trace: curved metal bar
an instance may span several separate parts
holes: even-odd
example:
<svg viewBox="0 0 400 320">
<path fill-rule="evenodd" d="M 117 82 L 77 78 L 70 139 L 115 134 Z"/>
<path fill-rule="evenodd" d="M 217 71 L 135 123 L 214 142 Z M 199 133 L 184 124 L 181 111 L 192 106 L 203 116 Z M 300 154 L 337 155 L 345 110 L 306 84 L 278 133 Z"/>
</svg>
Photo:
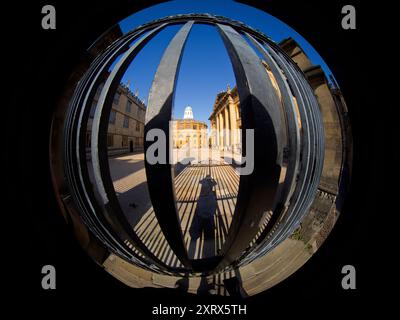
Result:
<svg viewBox="0 0 400 320">
<path fill-rule="evenodd" d="M 280 68 L 284 71 L 290 85 L 297 99 L 302 124 L 301 151 L 302 155 L 300 164 L 301 168 L 296 187 L 292 196 L 292 202 L 284 219 L 280 223 L 272 235 L 264 235 L 259 238 L 261 240 L 257 246 L 241 264 L 249 263 L 273 249 L 295 230 L 304 216 L 308 211 L 317 190 L 319 180 L 322 168 L 315 167 L 315 163 L 323 163 L 323 134 L 321 135 L 323 131 L 323 127 L 315 125 L 315 121 L 320 121 L 319 109 L 315 109 L 315 105 L 310 109 L 310 101 L 316 100 L 310 87 L 307 93 L 306 91 L 308 86 L 301 71 L 289 62 L 288 58 L 278 49 L 265 43 L 262 44 L 267 47 L 269 52 Z"/>
<path fill-rule="evenodd" d="M 93 147 L 91 148 L 93 173 L 98 191 L 108 215 L 108 219 L 114 224 L 118 225 L 120 229 L 139 252 L 145 255 L 153 263 L 168 270 L 168 266 L 154 255 L 142 242 L 129 223 L 121 207 L 115 192 L 109 169 L 108 159 L 106 134 L 108 125 L 109 115 L 112 107 L 113 99 L 112 93 L 116 91 L 119 84 L 126 69 L 137 54 L 160 30 L 164 28 L 167 24 L 162 24 L 148 33 L 129 48 L 117 63 L 108 77 L 101 92 L 92 125 L 92 135 Z"/>
<path fill-rule="evenodd" d="M 169 120 L 171 120 L 174 92 L 182 54 L 188 35 L 194 22 L 189 20 L 178 32 L 171 41 L 165 51 L 157 69 L 149 94 L 148 105 L 145 122 L 145 141 L 144 145 L 145 155 L 145 166 L 150 197 L 152 202 L 154 211 L 161 229 L 172 250 L 184 266 L 190 268 L 191 266 L 185 246 L 181 229 L 179 216 L 177 211 L 175 193 L 173 181 L 173 168 L 170 162 Z M 164 159 L 163 163 L 153 163 L 148 157 L 148 149 L 153 144 L 147 140 L 151 131 L 155 129 L 160 130 L 165 134 L 166 140 Z"/>
<path fill-rule="evenodd" d="M 300 84 L 295 74 L 298 71 L 289 67 L 285 62 L 283 56 L 264 43 L 270 50 L 271 56 L 274 58 L 285 73 L 293 91 L 297 99 L 302 126 L 301 149 L 301 170 L 298 179 L 297 185 L 293 195 L 295 201 L 291 204 L 285 217 L 286 220 L 292 220 L 298 211 L 299 205 L 302 199 L 297 198 L 301 194 L 305 194 L 309 186 L 309 173 L 312 161 L 311 159 L 312 151 L 312 139 L 309 115 L 306 111 L 306 103 L 304 95 L 300 87 Z M 241 263 L 246 263 L 255 259 L 260 255 L 265 254 L 271 250 L 285 238 L 285 235 L 290 235 L 293 225 L 285 226 L 285 223 L 280 223 L 275 229 L 273 234 L 265 234 L 260 237 L 259 245 L 255 249 L 248 257 L 248 260 L 244 259 Z"/>
<path fill-rule="evenodd" d="M 283 106 L 287 114 L 288 143 L 287 156 L 287 161 L 288 165 L 285 177 L 284 190 L 281 196 L 281 201 L 285 201 L 284 206 L 287 206 L 295 185 L 296 183 L 295 178 L 299 169 L 300 147 L 300 131 L 297 119 L 296 118 L 296 112 L 293 98 L 290 94 L 291 90 L 281 70 L 275 61 L 271 58 L 269 54 L 259 41 L 255 39 L 252 35 L 245 33 L 246 37 L 251 41 L 260 52 L 274 75 L 281 93 L 282 94 Z"/>
<path fill-rule="evenodd" d="M 296 178 L 299 172 L 300 154 L 300 131 L 297 119 L 297 116 L 291 90 L 282 71 L 274 60 L 258 40 L 248 33 L 245 33 L 245 35 L 261 54 L 263 58 L 270 68 L 276 80 L 282 96 L 283 109 L 286 114 L 286 123 L 288 134 L 288 147 L 285 153 L 287 166 L 284 181 L 280 183 L 282 189 L 280 195 L 276 199 L 275 211 L 277 211 L 268 222 L 269 225 L 263 230 L 256 240 L 256 243 L 260 243 L 276 229 L 276 222 L 279 221 L 278 224 L 287 215 L 291 197 L 297 184 L 297 180 Z M 240 258 L 242 261 L 249 252 Z"/>
<path fill-rule="evenodd" d="M 142 30 L 135 33 L 129 34 L 114 42 L 103 54 L 93 61 L 91 66 L 79 83 L 71 102 L 71 108 L 67 116 L 67 120 L 65 124 L 64 135 L 66 140 L 64 152 L 66 176 L 69 181 L 69 185 L 73 197 L 81 212 L 82 219 L 90 228 L 95 236 L 108 246 L 114 253 L 137 264 L 147 269 L 152 268 L 147 261 L 144 261 L 129 248 L 125 245 L 116 240 L 118 236 L 115 230 L 107 226 L 108 222 L 101 213 L 96 201 L 93 201 L 94 196 L 89 188 L 85 187 L 88 177 L 84 148 L 84 138 L 85 134 L 82 130 L 86 131 L 86 122 L 90 111 L 85 107 L 88 101 L 92 101 L 94 94 L 93 89 L 97 86 L 100 81 L 98 77 L 100 73 L 108 67 L 120 52 L 126 50 L 130 43 L 146 30 Z M 74 161 L 76 156 L 77 161 Z"/>
<path fill-rule="evenodd" d="M 278 187 L 284 148 L 287 140 L 285 127 L 282 120 L 280 101 L 264 68 L 259 58 L 243 37 L 230 26 L 217 24 L 219 32 L 222 38 L 231 60 L 236 78 L 240 102 L 242 129 L 254 129 L 254 145 L 258 146 L 254 151 L 254 171 L 249 175 L 241 175 L 240 180 L 237 202 L 230 228 L 225 242 L 221 250 L 222 260 L 216 269 L 220 269 L 235 262 L 243 253 L 249 245 L 250 241 L 255 238 L 266 211 L 273 211 Z M 247 143 L 244 138 L 243 144 Z"/>
</svg>

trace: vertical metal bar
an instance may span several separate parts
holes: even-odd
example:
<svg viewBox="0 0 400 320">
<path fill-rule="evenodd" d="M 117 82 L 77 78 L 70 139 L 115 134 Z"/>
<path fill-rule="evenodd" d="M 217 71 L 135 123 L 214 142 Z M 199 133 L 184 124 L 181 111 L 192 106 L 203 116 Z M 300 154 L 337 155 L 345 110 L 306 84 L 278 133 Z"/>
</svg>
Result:
<svg viewBox="0 0 400 320">
<path fill-rule="evenodd" d="M 258 147 L 254 151 L 254 170 L 251 175 L 241 175 L 236 207 L 231 225 L 225 242 L 221 250 L 222 260 L 217 269 L 223 268 L 237 260 L 244 252 L 256 235 L 265 211 L 274 210 L 274 202 L 279 184 L 279 180 L 283 150 L 286 140 L 286 129 L 282 121 L 280 102 L 265 69 L 260 59 L 242 36 L 229 26 L 217 24 L 219 32 L 224 42 L 232 63 L 236 79 L 240 102 L 242 129 L 254 129 L 254 145 Z M 246 143 L 245 138 L 242 143 Z"/>
<path fill-rule="evenodd" d="M 145 138 L 151 130 L 156 129 L 162 130 L 166 138 L 165 154 L 164 163 L 149 164 L 148 159 L 147 151 L 151 144 L 146 138 L 144 143 L 145 157 L 145 165 L 150 196 L 156 217 L 168 243 L 178 258 L 185 267 L 190 267 L 190 263 L 185 246 L 183 236 L 181 230 L 180 221 L 176 205 L 173 177 L 173 167 L 169 162 L 170 155 L 169 123 L 172 111 L 174 92 L 182 54 L 188 35 L 194 22 L 189 20 L 179 31 L 171 41 L 165 51 L 158 67 L 150 90 L 145 122 Z"/>
</svg>

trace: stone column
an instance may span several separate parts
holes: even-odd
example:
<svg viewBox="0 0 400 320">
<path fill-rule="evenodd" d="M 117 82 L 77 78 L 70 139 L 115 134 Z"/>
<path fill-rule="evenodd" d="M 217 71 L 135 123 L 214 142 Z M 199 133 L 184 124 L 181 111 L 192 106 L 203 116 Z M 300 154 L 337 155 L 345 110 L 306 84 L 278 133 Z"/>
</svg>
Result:
<svg viewBox="0 0 400 320">
<path fill-rule="evenodd" d="M 241 133 L 242 135 L 241 128 L 237 125 L 237 121 L 236 123 L 237 129 L 236 135 L 237 143 L 237 148 L 242 149 L 242 145 L 241 144 L 242 142 L 241 137 Z M 238 105 L 235 105 L 235 108 L 237 120 L 240 119 L 240 110 Z"/>
<path fill-rule="evenodd" d="M 219 132 L 219 136 L 220 140 L 219 149 L 222 150 L 224 149 L 225 142 L 224 135 L 224 124 L 223 112 L 221 112 L 218 114 L 219 118 L 220 127 Z"/>
<path fill-rule="evenodd" d="M 216 130 L 215 134 L 216 138 L 216 147 L 219 148 L 220 142 L 220 129 L 219 116 L 217 113 L 215 116 L 216 126 Z"/>
<path fill-rule="evenodd" d="M 238 134 L 237 125 L 236 109 L 234 103 L 234 102 L 231 96 L 228 99 L 229 106 L 230 124 L 230 130 L 231 140 L 232 150 L 234 151 L 236 150 L 236 146 L 238 142 L 237 135 Z"/>
<path fill-rule="evenodd" d="M 231 144 L 230 137 L 230 126 L 229 111 L 228 106 L 225 106 L 224 110 L 225 126 L 225 133 L 226 145 L 228 148 Z"/>
</svg>

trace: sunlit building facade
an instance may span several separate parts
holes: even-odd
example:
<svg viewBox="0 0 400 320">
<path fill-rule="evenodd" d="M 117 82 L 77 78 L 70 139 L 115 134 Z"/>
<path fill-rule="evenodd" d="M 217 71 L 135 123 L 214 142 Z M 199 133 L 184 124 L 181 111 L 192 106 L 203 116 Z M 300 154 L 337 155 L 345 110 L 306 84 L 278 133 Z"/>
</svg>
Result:
<svg viewBox="0 0 400 320">
<path fill-rule="evenodd" d="M 112 107 L 109 117 L 109 122 L 107 136 L 107 145 L 109 154 L 120 154 L 129 152 L 142 151 L 143 149 L 144 133 L 144 125 L 146 109 L 144 102 L 140 100 L 137 96 L 133 94 L 127 86 L 121 84 L 118 88 L 114 96 Z M 103 85 L 100 85 L 93 100 L 86 137 L 86 142 L 89 150 L 91 143 L 91 126 L 99 96 Z"/>
<path fill-rule="evenodd" d="M 240 101 L 236 85 L 232 90 L 228 85 L 227 90 L 221 92 L 217 95 L 214 103 L 213 110 L 209 118 L 211 125 L 212 133 L 210 138 L 212 148 L 221 151 L 227 151 L 235 153 L 241 153 L 241 147 L 242 143 L 241 139 L 241 130 L 242 126 L 240 108 Z M 282 104 L 282 96 L 276 80 L 266 61 L 262 61 L 262 63 L 276 92 L 279 99 Z M 296 107 L 297 103 L 295 97 L 292 98 Z"/>
<path fill-rule="evenodd" d="M 207 131 L 208 127 L 206 123 L 201 121 L 195 120 L 193 116 L 193 111 L 191 107 L 187 106 L 184 112 L 184 119 L 176 119 L 172 121 L 173 147 L 178 149 L 185 148 L 190 148 L 197 149 L 204 148 L 208 147 L 208 133 Z"/>
</svg>

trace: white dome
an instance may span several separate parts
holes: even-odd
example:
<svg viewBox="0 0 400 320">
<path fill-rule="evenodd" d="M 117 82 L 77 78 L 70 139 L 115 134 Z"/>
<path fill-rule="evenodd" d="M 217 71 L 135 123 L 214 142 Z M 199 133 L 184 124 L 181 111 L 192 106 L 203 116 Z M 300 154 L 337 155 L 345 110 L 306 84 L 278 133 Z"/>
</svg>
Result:
<svg viewBox="0 0 400 320">
<path fill-rule="evenodd" d="M 189 106 L 187 106 L 184 111 L 184 119 L 193 119 L 193 112 L 191 107 Z"/>
</svg>

